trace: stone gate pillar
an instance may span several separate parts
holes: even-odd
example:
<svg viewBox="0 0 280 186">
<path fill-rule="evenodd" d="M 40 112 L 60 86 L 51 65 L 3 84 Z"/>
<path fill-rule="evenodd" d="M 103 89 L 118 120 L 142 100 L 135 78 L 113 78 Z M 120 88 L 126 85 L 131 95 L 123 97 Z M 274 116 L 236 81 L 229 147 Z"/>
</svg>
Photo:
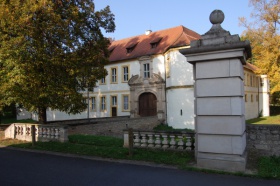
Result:
<svg viewBox="0 0 280 186">
<path fill-rule="evenodd" d="M 195 90 L 195 126 L 197 135 L 196 138 L 197 152 L 196 150 L 197 165 L 202 168 L 215 169 L 229 171 L 245 171 L 246 161 L 246 154 L 245 150 L 246 146 L 245 117 L 244 87 L 243 80 L 243 66 L 246 62 L 246 58 L 251 57 L 251 49 L 249 41 L 240 41 L 239 35 L 230 35 L 230 33 L 222 28 L 220 24 L 224 21 L 224 16 L 223 12 L 219 10 L 214 10 L 210 16 L 210 20 L 213 25 L 211 29 L 203 35 L 201 39 L 191 43 L 191 48 L 180 50 L 181 53 L 187 57 L 187 61 L 192 64 L 194 68 Z"/>
</svg>

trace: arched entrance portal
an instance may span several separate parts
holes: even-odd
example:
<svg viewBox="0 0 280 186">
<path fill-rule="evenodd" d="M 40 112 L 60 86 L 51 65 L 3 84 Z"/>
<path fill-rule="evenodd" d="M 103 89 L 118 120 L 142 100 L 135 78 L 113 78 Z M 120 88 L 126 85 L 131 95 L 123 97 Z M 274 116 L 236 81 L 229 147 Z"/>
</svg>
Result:
<svg viewBox="0 0 280 186">
<path fill-rule="evenodd" d="M 139 96 L 139 115 L 142 117 L 149 116 L 153 116 L 157 115 L 157 99 L 155 95 L 151 93 L 144 93 Z"/>
</svg>

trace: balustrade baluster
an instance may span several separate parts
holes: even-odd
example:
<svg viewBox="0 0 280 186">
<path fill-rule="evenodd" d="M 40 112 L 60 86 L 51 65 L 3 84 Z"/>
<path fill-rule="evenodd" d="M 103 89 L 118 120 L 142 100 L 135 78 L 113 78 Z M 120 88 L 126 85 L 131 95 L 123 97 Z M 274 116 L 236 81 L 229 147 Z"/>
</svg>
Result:
<svg viewBox="0 0 280 186">
<path fill-rule="evenodd" d="M 59 131 L 56 127 L 55 129 L 55 139 L 58 139 L 59 137 Z"/>
<path fill-rule="evenodd" d="M 42 129 L 41 127 L 38 127 L 38 137 L 41 138 L 43 134 Z"/>
<path fill-rule="evenodd" d="M 141 135 L 142 138 L 140 142 L 141 142 L 141 145 L 139 146 L 143 147 L 147 147 L 147 140 L 146 135 L 147 134 L 143 133 Z"/>
<path fill-rule="evenodd" d="M 155 134 L 156 139 L 155 142 L 155 148 L 161 148 L 161 142 L 160 135 L 159 134 Z"/>
<path fill-rule="evenodd" d="M 54 128 L 50 128 L 50 132 L 51 134 L 50 138 L 53 139 L 55 138 L 55 133 Z"/>
<path fill-rule="evenodd" d="M 140 145 L 140 138 L 139 133 L 134 133 L 135 138 L 134 141 L 134 145 L 135 147 L 139 147 Z"/>
<path fill-rule="evenodd" d="M 169 145 L 170 143 L 170 148 L 173 149 L 177 148 L 176 147 L 175 144 L 176 146 L 175 135 L 170 135 L 170 139 L 171 138 Z"/>
<path fill-rule="evenodd" d="M 46 138 L 47 136 L 47 132 L 46 128 L 42 128 L 43 134 L 43 138 Z"/>
<path fill-rule="evenodd" d="M 148 133 L 148 139 L 149 137 L 148 142 L 148 147 L 153 148 L 155 146 L 154 143 L 155 139 L 154 141 L 154 135 L 150 133 L 149 135 Z"/>
<path fill-rule="evenodd" d="M 191 141 L 191 137 L 186 137 L 186 150 L 189 150 L 187 151 L 191 150 L 191 144 L 192 146 Z"/>
<path fill-rule="evenodd" d="M 162 148 L 168 148 L 169 147 L 168 136 L 167 134 L 162 134 L 163 141 L 162 142 L 163 145 Z"/>
<path fill-rule="evenodd" d="M 183 150 L 181 149 L 185 149 L 184 148 L 183 136 L 178 136 L 178 149 Z"/>
<path fill-rule="evenodd" d="M 50 139 L 51 139 L 51 129 L 49 128 L 47 128 L 47 138 Z"/>
</svg>

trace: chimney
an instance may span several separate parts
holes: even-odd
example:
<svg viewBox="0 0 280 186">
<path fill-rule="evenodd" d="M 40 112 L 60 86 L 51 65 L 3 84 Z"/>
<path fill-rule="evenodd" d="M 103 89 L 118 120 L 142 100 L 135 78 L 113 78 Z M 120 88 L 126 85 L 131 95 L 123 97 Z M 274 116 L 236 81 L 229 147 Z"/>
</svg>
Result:
<svg viewBox="0 0 280 186">
<path fill-rule="evenodd" d="M 146 30 L 145 33 L 145 35 L 149 35 L 152 31 L 153 30 Z"/>
</svg>

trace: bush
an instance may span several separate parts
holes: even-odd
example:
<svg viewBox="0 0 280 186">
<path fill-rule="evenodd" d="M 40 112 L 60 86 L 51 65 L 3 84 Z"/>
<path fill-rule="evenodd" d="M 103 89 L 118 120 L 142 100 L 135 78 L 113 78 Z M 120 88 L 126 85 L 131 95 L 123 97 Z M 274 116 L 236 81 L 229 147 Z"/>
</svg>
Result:
<svg viewBox="0 0 280 186">
<path fill-rule="evenodd" d="M 270 115 L 280 115 L 280 106 L 270 106 Z"/>
</svg>

